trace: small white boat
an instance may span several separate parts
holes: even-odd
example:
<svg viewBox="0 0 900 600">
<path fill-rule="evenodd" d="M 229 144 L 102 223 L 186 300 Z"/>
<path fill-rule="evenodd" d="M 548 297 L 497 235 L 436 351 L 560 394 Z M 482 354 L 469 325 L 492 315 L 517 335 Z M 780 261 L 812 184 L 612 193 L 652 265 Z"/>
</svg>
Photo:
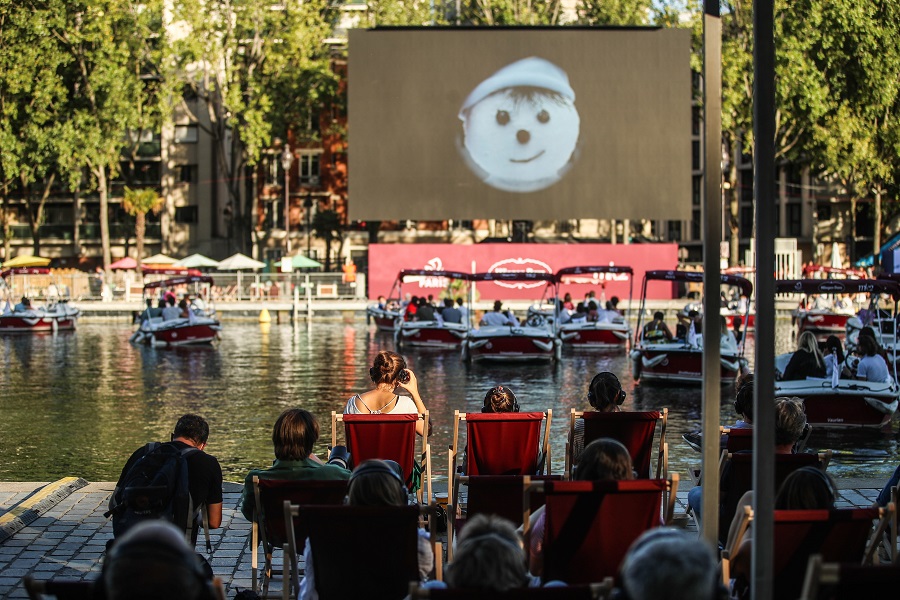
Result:
<svg viewBox="0 0 900 600">
<path fill-rule="evenodd" d="M 51 299 L 46 306 L 29 308 L 28 310 L 14 310 L 8 301 L 0 316 L 0 333 L 51 333 L 75 330 L 81 311 L 64 299 Z M 46 268 L 31 267 L 9 269 L 0 273 L 0 277 L 4 279 L 12 275 L 50 275 L 50 269 Z"/>
<path fill-rule="evenodd" d="M 163 347 L 170 347 L 190 345 L 209 344 L 220 338 L 221 324 L 210 314 L 197 314 L 189 308 L 187 317 L 165 320 L 160 317 L 154 317 L 142 322 L 139 328 L 131 337 L 131 342 Z M 203 275 L 187 275 L 149 283 L 144 286 L 144 291 L 162 287 L 201 283 L 209 285 L 213 283 L 212 277 Z"/>
<path fill-rule="evenodd" d="M 588 320 L 570 321 L 563 323 L 561 318 L 557 320 L 557 328 L 558 336 L 564 346 L 575 348 L 621 349 L 625 347 L 633 332 L 629 326 L 627 316 L 604 310 L 597 320 L 592 321 Z M 555 273 L 557 290 L 565 283 L 585 283 L 596 286 L 604 277 L 615 276 L 626 277 L 629 282 L 629 307 L 632 298 L 631 288 L 633 280 L 633 270 L 630 266 L 610 265 L 573 266 L 561 269 Z M 559 304 L 559 291 L 557 291 L 557 304 Z"/>
</svg>

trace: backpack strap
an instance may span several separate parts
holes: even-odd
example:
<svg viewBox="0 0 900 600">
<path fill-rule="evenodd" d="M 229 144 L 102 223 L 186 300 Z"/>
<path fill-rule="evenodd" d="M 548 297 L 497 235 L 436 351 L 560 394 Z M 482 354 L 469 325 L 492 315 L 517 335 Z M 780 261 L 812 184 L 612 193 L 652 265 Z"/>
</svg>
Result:
<svg viewBox="0 0 900 600">
<path fill-rule="evenodd" d="M 192 533 L 195 514 L 195 510 L 193 497 L 189 494 L 189 503 L 187 521 L 185 525 L 185 533 L 187 544 L 192 545 L 191 533 Z M 202 526 L 205 538 L 207 551 L 210 555 L 212 552 L 212 547 L 210 537 L 209 529 L 208 512 L 205 504 L 199 508 L 201 512 L 202 520 Z M 201 452 L 201 450 L 192 446 L 180 450 L 182 457 L 186 460 L 192 454 Z"/>
</svg>

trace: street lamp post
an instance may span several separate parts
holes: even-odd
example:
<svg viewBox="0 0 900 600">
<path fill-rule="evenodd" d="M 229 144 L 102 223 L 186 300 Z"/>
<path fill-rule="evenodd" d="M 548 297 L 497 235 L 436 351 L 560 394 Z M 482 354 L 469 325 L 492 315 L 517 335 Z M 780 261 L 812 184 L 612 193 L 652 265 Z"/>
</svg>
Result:
<svg viewBox="0 0 900 600">
<path fill-rule="evenodd" d="M 284 220 L 285 242 L 285 256 L 289 255 L 291 250 L 290 235 L 290 203 L 289 186 L 290 170 L 293 160 L 293 156 L 287 143 L 285 143 L 281 157 L 281 162 L 284 172 Z"/>
</svg>

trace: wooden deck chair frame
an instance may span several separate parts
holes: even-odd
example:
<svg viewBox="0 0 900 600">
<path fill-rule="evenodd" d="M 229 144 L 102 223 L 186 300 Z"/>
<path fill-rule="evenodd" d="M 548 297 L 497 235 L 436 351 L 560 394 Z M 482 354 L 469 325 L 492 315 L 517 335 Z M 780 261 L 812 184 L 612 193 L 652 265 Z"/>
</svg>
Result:
<svg viewBox="0 0 900 600">
<path fill-rule="evenodd" d="M 61 600 L 73 600 L 77 598 L 93 598 L 96 580 L 87 581 L 83 580 L 36 580 L 30 575 L 23 578 L 23 585 L 30 600 L 42 600 L 46 595 Z M 220 577 L 213 577 L 212 588 L 216 600 L 226 600 L 225 587 Z"/>
<path fill-rule="evenodd" d="M 419 582 L 410 582 L 409 596 L 410 600 L 427 600 L 435 597 L 466 598 L 473 598 L 477 600 L 484 598 L 498 598 L 502 599 L 523 598 L 532 598 L 539 599 L 545 597 L 557 598 L 570 597 L 582 598 L 588 596 L 594 600 L 604 600 L 611 597 L 614 583 L 612 577 L 606 577 L 602 582 L 583 585 L 576 585 L 563 587 L 533 588 L 514 589 L 503 592 L 472 590 L 457 590 L 449 589 L 433 590 L 420 587 Z"/>
<path fill-rule="evenodd" d="M 448 502 L 447 509 L 447 558 L 448 562 L 452 561 L 454 550 L 454 541 L 457 534 L 456 525 L 456 516 L 461 514 L 460 507 L 456 506 L 453 502 Z M 457 495 L 461 485 L 468 485 L 471 476 L 461 475 L 456 475 L 457 483 L 455 491 Z M 529 476 L 485 476 L 486 477 L 498 477 L 521 478 L 523 483 L 523 493 L 524 493 L 525 478 L 527 477 L 529 485 L 535 481 Z M 562 480 L 562 476 L 558 475 L 554 476 L 547 474 L 546 479 L 553 478 Z M 526 501 L 523 494 L 523 501 Z"/>
<path fill-rule="evenodd" d="M 753 510 L 751 506 L 745 506 L 743 514 L 734 540 L 721 552 L 721 571 L 724 585 L 728 586 L 730 582 L 730 561 L 742 544 L 747 531 L 753 519 Z M 881 541 L 883 535 L 888 529 L 892 520 L 896 515 L 896 507 L 893 502 L 886 507 L 878 509 L 878 523 L 868 539 L 861 564 L 865 565 L 872 564 L 875 553 Z"/>
<path fill-rule="evenodd" d="M 268 590 L 269 584 L 272 578 L 282 574 L 274 568 L 272 561 L 274 546 L 266 537 L 266 525 L 261 511 L 262 503 L 259 476 L 253 476 L 252 480 L 254 503 L 254 519 L 252 523 L 251 538 L 251 556 L 252 590 L 260 594 L 263 598 L 268 597 Z M 292 482 L 300 484 L 328 485 L 333 484 L 337 486 L 341 484 L 346 488 L 348 481 L 327 482 L 319 481 L 312 482 L 301 480 L 291 480 Z M 264 564 L 262 570 L 259 569 L 258 552 L 261 543 L 263 548 Z"/>
<path fill-rule="evenodd" d="M 292 597 L 297 598 L 299 591 L 299 557 L 297 553 L 298 544 L 292 526 L 288 531 L 288 543 L 283 546 L 282 585 L 282 600 L 288 600 Z M 434 572 L 436 580 L 443 581 L 443 545 L 437 538 L 436 533 L 432 531 L 429 536 L 429 541 L 431 545 L 434 558 Z M 290 501 L 284 501 L 284 517 L 286 523 L 293 522 L 293 518 L 299 515 L 299 505 L 290 504 Z M 434 523 L 437 512 L 436 506 L 419 504 L 420 516 L 428 519 L 429 523 Z"/>
<path fill-rule="evenodd" d="M 896 509 L 892 517 L 887 538 L 884 542 L 885 546 L 891 546 L 885 548 L 892 564 L 900 565 L 900 554 L 897 549 L 898 537 L 898 515 Z M 895 506 L 895 508 L 900 507 L 900 486 L 893 486 L 890 493 L 891 501 Z"/>
<path fill-rule="evenodd" d="M 680 475 L 673 473 L 668 478 L 664 479 L 665 485 L 661 493 L 661 507 L 663 511 L 663 525 L 669 525 L 673 522 L 675 503 Z M 529 477 L 525 477 L 523 484 L 524 501 L 523 524 L 522 528 L 525 539 L 530 535 L 531 523 L 531 497 L 534 492 L 545 492 L 546 486 L 544 481 L 531 481 Z M 642 480 L 630 480 L 646 482 L 661 480 L 644 479 Z"/>
<path fill-rule="evenodd" d="M 818 600 L 820 587 L 834 585 L 841 582 L 843 564 L 837 563 L 825 562 L 820 554 L 810 556 L 800 600 Z M 881 580 L 888 585 L 896 585 L 897 570 L 900 566 L 892 563 L 887 565 L 872 566 L 868 569 L 885 569 L 892 578 L 888 581 Z"/>
<path fill-rule="evenodd" d="M 427 410 L 422 414 L 418 415 L 420 421 L 424 422 L 423 433 L 421 436 L 422 442 L 422 452 L 421 457 L 423 461 L 424 473 L 425 478 L 417 493 L 417 499 L 420 504 L 432 504 L 434 500 L 432 485 L 432 472 L 431 449 L 428 439 L 429 410 Z M 332 411 L 331 415 L 332 419 L 332 448 L 337 445 L 337 422 L 343 422 L 343 414 Z M 351 456 L 351 459 L 356 467 L 355 457 Z M 427 493 L 427 501 L 423 500 L 423 495 Z"/>
<path fill-rule="evenodd" d="M 461 480 L 457 473 L 457 463 L 460 451 L 459 438 L 460 422 L 466 421 L 466 413 L 454 410 L 454 419 L 452 443 L 449 449 L 448 459 L 448 481 L 447 486 L 448 512 L 452 512 L 449 507 L 459 508 L 458 497 Z M 541 449 L 538 462 L 542 464 L 541 473 L 551 473 L 552 463 L 551 448 L 549 442 L 549 438 L 552 421 L 552 409 L 548 409 L 544 414 L 544 431 L 542 436 Z M 448 542 L 448 552 L 452 548 L 452 544 Z M 448 519 L 452 518 L 452 514 L 448 514 Z"/>
<path fill-rule="evenodd" d="M 656 471 L 656 479 L 664 479 L 668 478 L 668 443 L 666 439 L 668 408 L 664 408 L 659 411 L 660 415 L 658 419 L 661 424 L 659 438 Z M 578 411 L 573 408 L 570 413 L 569 424 L 569 429 L 565 449 L 565 467 L 564 474 L 567 479 L 572 479 L 574 472 L 574 446 L 575 424 L 578 419 L 582 419 L 585 415 L 585 411 Z"/>
</svg>

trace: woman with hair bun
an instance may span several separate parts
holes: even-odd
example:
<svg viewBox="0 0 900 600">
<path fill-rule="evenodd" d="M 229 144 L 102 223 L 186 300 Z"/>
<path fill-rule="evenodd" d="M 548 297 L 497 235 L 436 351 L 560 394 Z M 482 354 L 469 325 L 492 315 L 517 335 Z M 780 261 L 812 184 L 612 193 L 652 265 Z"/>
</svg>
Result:
<svg viewBox="0 0 900 600">
<path fill-rule="evenodd" d="M 426 409 L 419 393 L 417 377 L 413 371 L 409 369 L 405 360 L 401 355 L 391 351 L 382 351 L 377 354 L 369 371 L 370 377 L 375 386 L 372 390 L 354 396 L 349 399 L 344 410 L 344 414 L 416 414 L 423 415 Z M 421 420 L 416 427 L 420 436 L 424 431 L 424 424 Z"/>
</svg>

